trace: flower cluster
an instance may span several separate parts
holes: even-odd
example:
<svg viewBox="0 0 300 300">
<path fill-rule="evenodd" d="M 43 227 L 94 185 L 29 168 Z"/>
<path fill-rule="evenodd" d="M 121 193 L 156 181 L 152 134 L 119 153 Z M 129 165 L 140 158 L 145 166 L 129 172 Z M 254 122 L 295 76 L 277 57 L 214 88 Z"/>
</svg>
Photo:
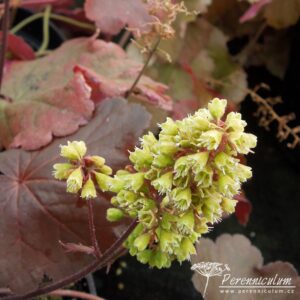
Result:
<svg viewBox="0 0 300 300">
<path fill-rule="evenodd" d="M 67 192 L 76 194 L 80 192 L 81 197 L 85 199 L 89 199 L 96 198 L 97 196 L 96 188 L 94 182 L 99 176 L 112 174 L 112 170 L 109 166 L 105 165 L 105 159 L 99 156 L 85 156 L 87 151 L 85 143 L 81 141 L 73 141 L 64 146 L 61 146 L 61 156 L 68 159 L 68 163 L 58 163 L 54 165 L 54 170 L 53 174 L 56 179 L 61 180 L 67 180 Z"/>
<path fill-rule="evenodd" d="M 213 99 L 208 105 L 208 109 L 200 109 L 195 114 L 180 121 L 174 121 L 168 118 L 166 122 L 160 125 L 161 130 L 157 139 L 151 132 L 141 138 L 141 147 L 132 152 L 129 157 L 132 164 L 124 169 L 118 171 L 113 178 L 106 172 L 97 173 L 95 178 L 101 191 L 110 191 L 116 194 L 110 201 L 114 207 L 107 210 L 107 218 L 111 221 L 118 221 L 125 216 L 137 219 L 138 224 L 127 240 L 125 244 L 131 254 L 137 256 L 138 261 L 160 268 L 170 266 L 173 260 L 183 261 L 189 258 L 195 251 L 194 244 L 202 234 L 207 233 L 210 225 L 220 220 L 223 214 L 234 212 L 236 203 L 233 197 L 240 192 L 241 184 L 252 176 L 251 168 L 241 164 L 238 155 L 249 153 L 256 145 L 256 136 L 243 132 L 247 122 L 242 120 L 239 113 L 231 112 L 224 118 L 227 100 Z"/>
</svg>

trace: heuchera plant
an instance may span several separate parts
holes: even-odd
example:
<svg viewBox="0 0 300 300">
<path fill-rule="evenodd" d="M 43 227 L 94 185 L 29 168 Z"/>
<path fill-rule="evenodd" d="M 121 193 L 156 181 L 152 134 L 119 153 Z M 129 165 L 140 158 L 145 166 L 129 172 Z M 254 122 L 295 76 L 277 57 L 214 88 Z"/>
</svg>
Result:
<svg viewBox="0 0 300 300">
<path fill-rule="evenodd" d="M 99 156 L 85 156 L 87 149 L 84 141 L 73 141 L 61 147 L 61 155 L 69 162 L 54 164 L 54 175 L 56 179 L 67 181 L 67 193 L 79 193 L 81 197 L 90 201 L 97 196 L 97 188 L 104 192 L 111 192 L 115 194 L 111 199 L 112 208 L 107 209 L 107 219 L 112 222 L 119 221 L 125 216 L 137 220 L 137 225 L 128 238 L 124 245 L 139 261 L 158 268 L 169 267 L 174 260 L 181 262 L 189 258 L 191 254 L 195 254 L 195 244 L 201 235 L 207 233 L 211 225 L 219 221 L 223 215 L 233 213 L 237 202 L 233 197 L 240 193 L 241 184 L 252 176 L 251 168 L 240 163 L 239 154 L 248 154 L 256 145 L 256 136 L 243 132 L 247 122 L 242 120 L 240 113 L 230 112 L 224 119 L 227 101 L 215 98 L 208 105 L 208 109 L 200 109 L 193 115 L 187 117 L 180 121 L 174 121 L 169 118 L 160 125 L 161 130 L 157 138 L 151 131 L 141 138 L 141 146 L 130 153 L 129 158 L 132 164 L 117 172 L 112 177 L 112 169 L 105 164 L 105 159 Z"/>
</svg>

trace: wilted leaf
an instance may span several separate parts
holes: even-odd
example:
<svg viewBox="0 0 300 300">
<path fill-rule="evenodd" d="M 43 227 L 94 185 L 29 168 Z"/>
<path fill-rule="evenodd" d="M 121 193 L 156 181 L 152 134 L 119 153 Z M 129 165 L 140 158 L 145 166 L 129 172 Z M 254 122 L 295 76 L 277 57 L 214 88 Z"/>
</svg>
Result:
<svg viewBox="0 0 300 300">
<path fill-rule="evenodd" d="M 123 28 L 127 25 L 131 28 L 139 29 L 142 32 L 148 30 L 148 24 L 155 20 L 149 15 L 148 11 L 147 6 L 143 1 L 139 0 L 113 0 L 115 1 L 107 0 L 87 0 L 85 3 L 85 9 L 87 17 L 88 18 L 96 23 L 97 27 L 99 27 L 103 32 L 111 34 L 117 34 Z"/>
<path fill-rule="evenodd" d="M 59 144 L 66 144 L 67 140 L 83 140 L 88 144 L 89 153 L 102 155 L 115 170 L 127 164 L 128 153 L 149 123 L 150 116 L 142 106 L 135 104 L 129 104 L 120 99 L 109 99 L 98 105 L 93 119 L 75 134 L 67 138 L 57 139 L 49 146 L 40 151 L 28 152 L 21 150 L 10 150 L 0 153 L 0 209 L 1 213 L 0 224 L 1 237 L 0 242 L 0 287 L 6 287 L 18 294 L 22 294 L 34 291 L 42 287 L 54 285 L 74 273 L 84 268 L 93 261 L 93 257 L 83 254 L 66 253 L 59 241 L 66 243 L 77 243 L 87 246 L 91 245 L 88 226 L 86 201 L 65 192 L 65 183 L 54 180 L 52 174 L 53 164 L 59 161 Z M 95 200 L 95 218 L 97 235 L 102 253 L 106 251 L 123 231 L 126 223 L 109 223 L 106 219 L 106 210 L 110 202 L 102 196 Z M 48 278 L 48 282 L 43 282 L 44 278 Z"/>
<path fill-rule="evenodd" d="M 265 9 L 265 17 L 268 24 L 269 25 L 277 29 L 285 28 L 293 25 L 296 24 L 300 17 L 300 0 L 272 0 L 272 1 Z"/>
<path fill-rule="evenodd" d="M 193 264 L 201 262 L 217 262 L 223 264 L 227 264 L 230 269 L 225 272 L 220 276 L 210 276 L 206 294 L 205 300 L 224 300 L 226 296 L 220 292 L 219 286 L 224 285 L 229 285 L 229 280 L 222 283 L 225 279 L 224 275 L 229 274 L 233 278 L 251 278 L 266 277 L 268 278 L 277 276 L 283 278 L 290 277 L 292 280 L 292 285 L 297 285 L 294 294 L 279 294 L 271 293 L 253 294 L 249 293 L 237 294 L 239 293 L 231 294 L 229 299 L 233 300 L 237 300 L 241 299 L 241 294 L 243 300 L 253 300 L 259 299 L 270 300 L 274 299 L 281 300 L 291 299 L 294 300 L 299 299 L 300 283 L 300 278 L 297 272 L 291 264 L 282 262 L 271 263 L 263 266 L 263 258 L 259 249 L 252 245 L 249 239 L 242 235 L 238 234 L 232 235 L 224 234 L 217 238 L 215 242 L 206 238 L 202 238 L 197 246 L 197 254 L 193 256 L 191 260 Z M 192 279 L 195 287 L 199 292 L 203 293 L 206 281 L 206 277 L 195 272 Z"/>
<path fill-rule="evenodd" d="M 128 91 L 143 66 L 129 59 L 125 53 L 118 45 L 91 38 L 80 38 L 65 42 L 62 46 L 46 57 L 32 61 L 10 63 L 7 67 L 3 83 L 2 94 L 10 98 L 11 102 L 0 101 L 0 139 L 5 147 L 20 147 L 30 150 L 34 150 L 49 143 L 52 139 L 52 135 L 60 137 L 70 134 L 76 131 L 79 125 L 86 124 L 90 118 L 93 110 L 93 102 L 98 102 L 107 97 L 122 96 Z M 144 75 L 134 91 L 134 95 L 166 109 L 171 109 L 171 100 L 165 95 L 166 86 L 155 82 Z"/>
</svg>

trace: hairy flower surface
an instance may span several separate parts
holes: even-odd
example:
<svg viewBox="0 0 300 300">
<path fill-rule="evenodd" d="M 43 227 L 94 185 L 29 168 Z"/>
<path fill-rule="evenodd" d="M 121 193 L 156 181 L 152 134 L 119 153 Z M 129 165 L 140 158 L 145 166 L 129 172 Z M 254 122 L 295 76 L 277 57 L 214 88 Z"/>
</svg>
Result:
<svg viewBox="0 0 300 300">
<path fill-rule="evenodd" d="M 169 118 L 160 126 L 161 130 L 157 139 L 152 133 L 145 134 L 141 140 L 141 147 L 132 152 L 129 157 L 132 165 L 120 170 L 111 178 L 111 168 L 104 167 L 104 161 L 94 159 L 92 164 L 94 168 L 89 175 L 102 191 L 115 192 L 115 196 L 111 198 L 111 204 L 115 207 L 107 210 L 107 218 L 111 221 L 118 221 L 124 217 L 137 218 L 138 224 L 125 243 L 131 255 L 135 255 L 140 262 L 147 263 L 151 266 L 161 268 L 170 266 L 173 260 L 183 261 L 189 259 L 190 255 L 195 253 L 194 245 L 202 234 L 207 233 L 210 225 L 219 221 L 224 214 L 234 213 L 236 202 L 233 197 L 240 192 L 241 184 L 252 176 L 251 168 L 240 163 L 239 154 L 248 154 L 256 145 L 256 136 L 243 132 L 246 125 L 239 113 L 232 112 L 224 117 L 227 101 L 215 98 L 210 102 L 207 109 L 200 109 L 194 114 L 180 121 L 174 121 Z M 70 167 L 67 163 L 60 166 L 55 165 L 56 179 L 66 179 Z M 83 194 L 88 182 L 84 182 L 81 195 Z M 93 191 L 88 191 L 87 196 L 95 195 Z M 92 161 L 92 157 L 82 159 Z M 86 171 L 83 165 L 82 170 L 85 175 Z M 81 188 L 78 184 L 74 190 Z"/>
</svg>

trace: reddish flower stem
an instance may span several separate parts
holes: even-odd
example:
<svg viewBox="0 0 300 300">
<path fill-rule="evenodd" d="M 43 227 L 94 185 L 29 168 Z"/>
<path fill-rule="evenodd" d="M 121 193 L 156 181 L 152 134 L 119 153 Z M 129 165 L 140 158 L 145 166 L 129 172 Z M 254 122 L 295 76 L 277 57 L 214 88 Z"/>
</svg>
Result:
<svg viewBox="0 0 300 300">
<path fill-rule="evenodd" d="M 83 292 L 72 290 L 63 289 L 59 289 L 52 292 L 48 293 L 48 295 L 53 296 L 57 296 L 70 297 L 78 299 L 95 300 L 104 300 L 104 298 L 100 298 L 100 297 Z"/>
<path fill-rule="evenodd" d="M 139 82 L 147 67 L 151 59 L 156 51 L 158 47 L 160 42 L 160 38 L 158 38 L 154 44 L 153 48 L 150 51 L 142 69 L 141 70 L 138 75 L 131 87 L 129 91 L 127 93 L 125 98 L 128 99 L 133 92 L 135 88 Z"/>
<path fill-rule="evenodd" d="M 2 29 L 1 27 L 2 33 L 1 45 L 0 56 L 0 93 L 1 91 L 2 83 L 4 68 L 6 51 L 7 47 L 7 40 L 9 25 L 9 21 L 10 17 L 9 8 L 10 1 L 8 0 L 4 0 L 4 12 L 2 20 Z"/>
<path fill-rule="evenodd" d="M 88 214 L 89 228 L 91 239 L 92 245 L 94 249 L 95 255 L 98 259 L 100 259 L 102 255 L 101 251 L 100 250 L 96 234 L 96 229 L 94 221 L 93 202 L 94 201 L 93 199 L 89 199 L 87 200 L 88 206 Z"/>
</svg>

